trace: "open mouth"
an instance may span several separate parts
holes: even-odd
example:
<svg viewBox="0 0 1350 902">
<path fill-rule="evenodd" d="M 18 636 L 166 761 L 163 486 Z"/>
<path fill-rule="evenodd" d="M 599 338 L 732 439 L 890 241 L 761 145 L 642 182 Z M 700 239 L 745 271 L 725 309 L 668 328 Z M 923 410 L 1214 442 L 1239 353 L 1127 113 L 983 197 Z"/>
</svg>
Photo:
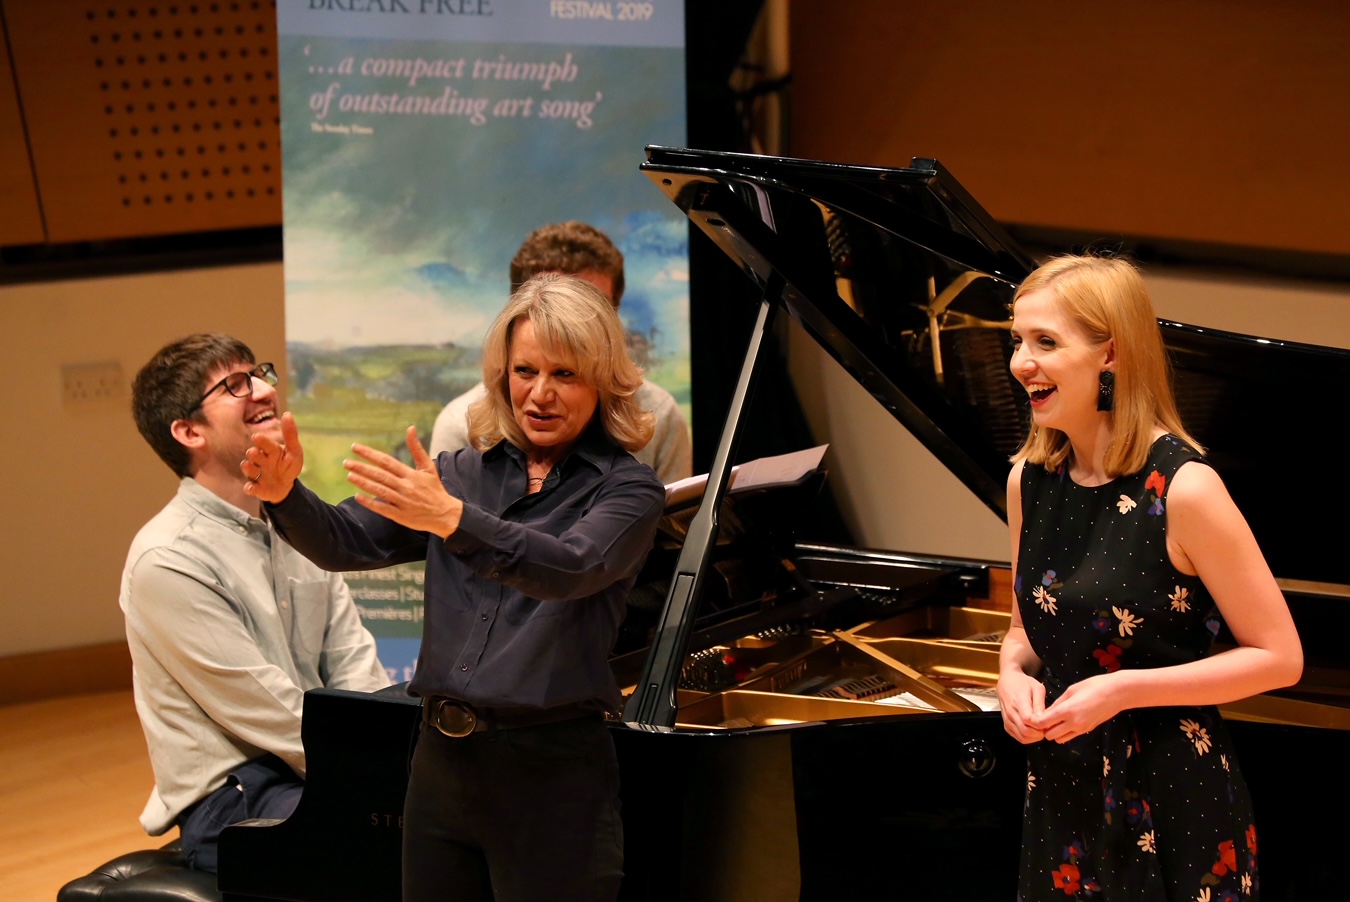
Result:
<svg viewBox="0 0 1350 902">
<path fill-rule="evenodd" d="M 265 410 L 246 420 L 246 423 L 250 425 L 262 425 L 276 419 L 276 414 L 274 410 Z"/>
<path fill-rule="evenodd" d="M 1028 387 L 1028 391 L 1033 402 L 1041 402 L 1045 400 L 1057 390 L 1054 386 L 1043 386 L 1039 387 Z"/>
</svg>

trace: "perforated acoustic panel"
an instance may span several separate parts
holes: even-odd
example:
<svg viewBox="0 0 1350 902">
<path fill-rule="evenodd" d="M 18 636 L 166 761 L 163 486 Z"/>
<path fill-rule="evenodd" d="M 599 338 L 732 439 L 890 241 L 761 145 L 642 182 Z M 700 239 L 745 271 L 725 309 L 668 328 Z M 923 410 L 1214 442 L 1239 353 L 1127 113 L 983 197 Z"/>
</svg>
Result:
<svg viewBox="0 0 1350 902">
<path fill-rule="evenodd" d="M 215 2 L 76 2 L 72 0 L 0 0 L 8 33 L 21 108 L 31 150 L 48 242 L 57 243 L 275 225 L 281 223 L 279 122 L 275 4 L 261 0 L 219 0 Z"/>
</svg>

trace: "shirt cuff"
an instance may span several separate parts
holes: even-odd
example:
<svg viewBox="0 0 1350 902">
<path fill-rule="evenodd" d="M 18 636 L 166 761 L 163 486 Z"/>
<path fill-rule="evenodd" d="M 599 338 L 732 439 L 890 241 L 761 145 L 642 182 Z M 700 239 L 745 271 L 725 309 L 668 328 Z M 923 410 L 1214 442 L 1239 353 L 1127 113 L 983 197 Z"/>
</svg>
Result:
<svg viewBox="0 0 1350 902">
<path fill-rule="evenodd" d="M 455 531 L 443 540 L 444 547 L 448 552 L 458 555 L 470 554 L 483 550 L 487 545 L 480 537 L 486 533 L 490 527 L 491 518 L 480 508 L 466 502 L 463 505 L 459 524 Z"/>
</svg>

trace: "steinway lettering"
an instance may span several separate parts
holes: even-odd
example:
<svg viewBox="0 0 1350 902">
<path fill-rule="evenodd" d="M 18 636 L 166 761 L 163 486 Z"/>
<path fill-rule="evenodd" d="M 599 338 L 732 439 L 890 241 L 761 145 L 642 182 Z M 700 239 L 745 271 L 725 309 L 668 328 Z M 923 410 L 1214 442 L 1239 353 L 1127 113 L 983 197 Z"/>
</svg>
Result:
<svg viewBox="0 0 1350 902">
<path fill-rule="evenodd" d="M 404 825 L 404 819 L 402 813 L 388 813 L 372 812 L 370 815 L 370 826 L 380 828 L 390 828 L 403 829 Z"/>
</svg>

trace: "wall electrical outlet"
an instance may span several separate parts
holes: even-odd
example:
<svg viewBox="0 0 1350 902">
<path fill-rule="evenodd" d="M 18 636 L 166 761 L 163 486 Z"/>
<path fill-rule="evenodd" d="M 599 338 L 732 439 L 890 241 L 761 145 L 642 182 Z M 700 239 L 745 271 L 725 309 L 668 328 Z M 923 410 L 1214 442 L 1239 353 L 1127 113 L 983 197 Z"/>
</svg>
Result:
<svg viewBox="0 0 1350 902">
<path fill-rule="evenodd" d="M 120 363 L 113 361 L 62 365 L 61 371 L 63 398 L 67 403 L 79 403 L 97 401 L 120 397 L 123 391 L 124 379 Z"/>
</svg>

